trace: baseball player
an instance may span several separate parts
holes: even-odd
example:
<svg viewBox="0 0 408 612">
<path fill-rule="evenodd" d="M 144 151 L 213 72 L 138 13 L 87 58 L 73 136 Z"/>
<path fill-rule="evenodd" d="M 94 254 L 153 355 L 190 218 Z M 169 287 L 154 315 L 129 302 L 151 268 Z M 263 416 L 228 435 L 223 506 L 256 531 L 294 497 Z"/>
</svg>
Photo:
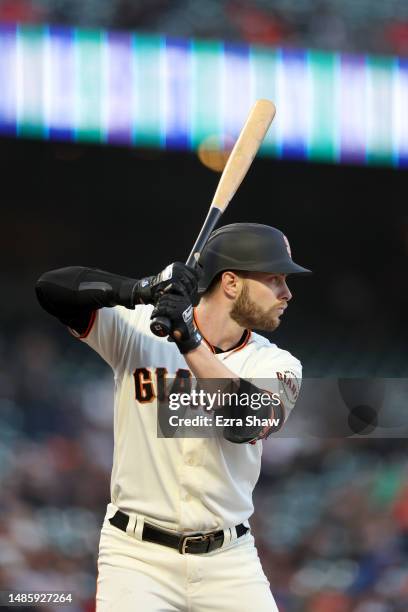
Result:
<svg viewBox="0 0 408 612">
<path fill-rule="evenodd" d="M 252 492 L 259 477 L 263 438 L 275 427 L 265 420 L 242 427 L 238 420 L 225 425 L 220 436 L 196 438 L 157 436 L 158 396 L 169 380 L 223 379 L 232 383 L 237 391 L 233 414 L 245 417 L 251 408 L 238 400 L 266 392 L 280 399 L 259 412 L 282 423 L 297 400 L 301 377 L 300 361 L 251 329 L 271 331 L 277 327 L 291 298 L 286 275 L 311 272 L 293 262 L 288 241 L 279 229 L 257 224 L 243 223 L 224 226 L 212 233 L 200 259 L 201 274 L 179 262 L 169 266 L 161 274 L 137 280 L 86 267 L 69 267 L 44 273 L 36 284 L 36 293 L 43 308 L 70 328 L 75 336 L 98 352 L 113 370 L 115 385 L 114 416 L 114 450 L 110 500 L 102 527 L 98 557 L 97 612 L 246 612 L 255 608 L 258 612 L 276 612 L 277 608 L 259 560 L 247 519 L 253 514 Z M 159 338 L 150 331 L 151 318 L 164 316 L 171 320 L 172 338 Z"/>
</svg>

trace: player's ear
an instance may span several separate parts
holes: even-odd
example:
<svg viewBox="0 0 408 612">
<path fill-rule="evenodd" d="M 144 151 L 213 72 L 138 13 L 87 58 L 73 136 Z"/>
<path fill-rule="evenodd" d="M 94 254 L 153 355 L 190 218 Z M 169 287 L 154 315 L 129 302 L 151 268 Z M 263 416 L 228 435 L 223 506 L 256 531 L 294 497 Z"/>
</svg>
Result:
<svg viewBox="0 0 408 612">
<path fill-rule="evenodd" d="M 221 286 L 226 296 L 231 299 L 235 299 L 240 293 L 243 280 L 239 275 L 232 271 L 226 271 L 222 273 L 221 280 Z"/>
</svg>

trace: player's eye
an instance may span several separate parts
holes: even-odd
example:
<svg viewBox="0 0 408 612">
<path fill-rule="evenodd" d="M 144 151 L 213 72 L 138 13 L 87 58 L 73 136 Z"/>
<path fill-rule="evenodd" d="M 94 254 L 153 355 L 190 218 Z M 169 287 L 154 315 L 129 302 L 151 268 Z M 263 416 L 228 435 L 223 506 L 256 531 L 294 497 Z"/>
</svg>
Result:
<svg viewBox="0 0 408 612">
<path fill-rule="evenodd" d="M 285 284 L 286 279 L 286 275 L 273 275 L 271 279 L 271 282 L 275 284 L 275 285 L 282 286 Z"/>
</svg>

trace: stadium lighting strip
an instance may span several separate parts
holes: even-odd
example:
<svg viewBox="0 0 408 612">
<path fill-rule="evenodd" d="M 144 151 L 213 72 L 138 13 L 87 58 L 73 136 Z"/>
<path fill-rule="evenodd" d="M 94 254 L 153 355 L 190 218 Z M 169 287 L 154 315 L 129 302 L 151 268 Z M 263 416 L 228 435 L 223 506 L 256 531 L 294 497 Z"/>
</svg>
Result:
<svg viewBox="0 0 408 612">
<path fill-rule="evenodd" d="M 47 26 L 0 25 L 0 135 L 80 142 L 91 142 L 195 151 L 208 136 L 228 143 L 236 137 L 253 101 L 258 98 L 271 98 L 277 105 L 277 116 L 262 148 L 263 154 L 300 160 L 408 166 L 408 60 L 394 57 L 356 56 L 307 50 L 274 49 L 210 41 L 182 40 L 132 33 Z"/>
</svg>

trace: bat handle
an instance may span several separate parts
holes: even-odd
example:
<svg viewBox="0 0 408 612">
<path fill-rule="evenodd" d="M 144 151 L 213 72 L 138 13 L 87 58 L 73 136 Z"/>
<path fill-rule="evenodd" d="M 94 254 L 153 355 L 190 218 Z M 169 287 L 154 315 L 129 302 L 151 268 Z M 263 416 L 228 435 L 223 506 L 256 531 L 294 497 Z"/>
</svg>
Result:
<svg viewBox="0 0 408 612">
<path fill-rule="evenodd" d="M 161 316 L 153 318 L 150 324 L 150 328 L 153 334 L 159 337 L 164 337 L 169 335 L 171 331 L 171 320 L 166 317 Z"/>
<path fill-rule="evenodd" d="M 155 318 L 151 321 L 150 328 L 153 334 L 159 337 L 165 337 L 170 335 L 171 329 L 171 321 L 166 317 L 159 316 Z M 174 330 L 171 335 L 177 340 L 181 339 L 181 332 L 178 330 Z"/>
<path fill-rule="evenodd" d="M 186 263 L 190 266 L 195 267 L 197 264 L 200 254 L 217 222 L 222 214 L 222 212 L 219 208 L 212 205 L 210 208 L 205 221 L 198 237 L 190 254 Z M 173 337 L 177 340 L 181 339 L 181 332 L 177 329 L 172 332 L 171 321 L 165 317 L 156 317 L 151 321 L 150 328 L 153 334 L 160 337 L 170 336 L 171 331 Z"/>
<path fill-rule="evenodd" d="M 193 267 L 197 265 L 199 257 L 202 251 L 208 240 L 210 235 L 221 216 L 223 211 L 217 207 L 211 204 L 206 218 L 200 232 L 198 236 L 191 252 L 187 260 L 186 264 Z"/>
</svg>

